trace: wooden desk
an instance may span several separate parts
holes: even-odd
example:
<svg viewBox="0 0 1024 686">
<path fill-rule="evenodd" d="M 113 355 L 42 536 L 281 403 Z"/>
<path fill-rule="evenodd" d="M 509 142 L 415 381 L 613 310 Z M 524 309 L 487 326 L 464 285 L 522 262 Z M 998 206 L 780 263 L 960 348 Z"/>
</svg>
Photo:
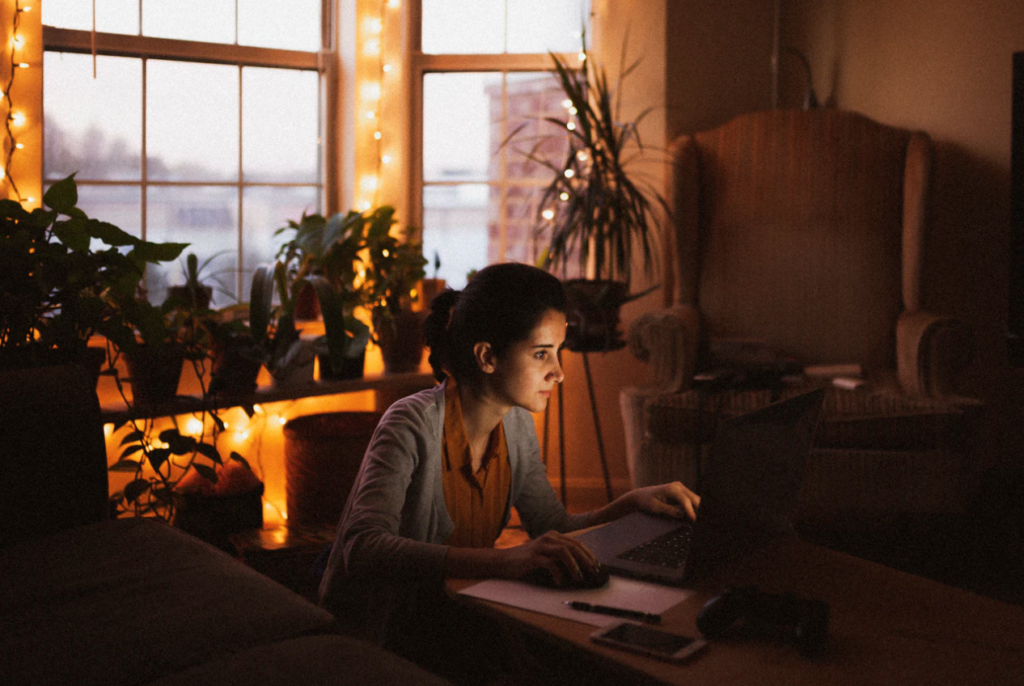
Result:
<svg viewBox="0 0 1024 686">
<path fill-rule="evenodd" d="M 459 600 L 527 631 L 539 632 L 584 651 L 620 674 L 624 683 L 645 682 L 694 685 L 767 684 L 890 684 L 909 685 L 958 684 L 1024 684 L 1024 608 L 1009 605 L 793 539 L 736 565 L 719 583 L 698 589 L 695 594 L 663 615 L 664 629 L 698 637 L 694 619 L 706 600 L 728 585 L 756 584 L 768 592 L 790 592 L 827 601 L 831 608 L 830 640 L 824 654 L 814 661 L 802 658 L 793 646 L 755 639 L 714 642 L 691 661 L 677 665 L 594 644 L 588 637 L 597 627 L 461 596 Z M 474 581 L 450 580 L 449 591 L 456 592 Z"/>
</svg>

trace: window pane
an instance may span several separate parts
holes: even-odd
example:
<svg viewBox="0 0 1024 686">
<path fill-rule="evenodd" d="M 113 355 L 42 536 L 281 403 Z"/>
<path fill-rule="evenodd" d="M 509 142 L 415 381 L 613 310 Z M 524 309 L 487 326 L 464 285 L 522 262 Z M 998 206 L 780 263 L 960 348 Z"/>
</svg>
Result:
<svg viewBox="0 0 1024 686">
<path fill-rule="evenodd" d="M 96 0 L 96 31 L 137 35 L 139 31 L 139 0 Z M 92 30 L 92 3 L 81 0 L 45 0 L 41 5 L 41 20 L 44 25 L 71 29 Z"/>
<path fill-rule="evenodd" d="M 508 24 L 507 53 L 518 53 L 577 52 L 581 47 L 581 31 L 588 21 L 590 4 L 589 0 L 508 0 Z"/>
<path fill-rule="evenodd" d="M 150 301 L 156 304 L 164 301 L 167 287 L 184 283 L 183 257 L 189 252 L 195 253 L 201 264 L 209 258 L 213 258 L 200 275 L 201 280 L 214 288 L 214 303 L 217 308 L 234 303 L 237 292 L 237 220 L 238 190 L 231 187 L 168 187 L 150 186 L 147 192 L 147 240 L 159 242 L 180 242 L 189 243 L 180 262 L 147 268 L 147 283 Z"/>
<path fill-rule="evenodd" d="M 233 66 L 149 60 L 147 68 L 147 170 L 149 178 L 155 180 L 238 181 L 238 108 L 239 100 L 238 67 Z"/>
<path fill-rule="evenodd" d="M 262 68 L 243 68 L 243 159 L 244 179 L 248 182 L 317 182 L 319 174 L 318 115 L 318 76 L 316 72 Z"/>
<path fill-rule="evenodd" d="M 422 51 L 429 54 L 488 54 L 504 52 L 505 9 L 503 0 L 422 0 Z"/>
<path fill-rule="evenodd" d="M 501 110 L 501 74 L 496 72 L 425 74 L 423 89 L 423 143 L 424 177 L 425 181 L 484 180 L 488 178 L 491 158 L 503 138 L 491 130 L 495 122 L 500 128 Z"/>
<path fill-rule="evenodd" d="M 235 43 L 235 0 L 143 0 L 142 15 L 143 35 L 147 36 L 217 43 Z"/>
<path fill-rule="evenodd" d="M 321 45 L 320 28 L 321 0 L 290 0 L 285 6 L 278 0 L 238 0 L 238 44 L 272 48 L 309 51 L 318 51 Z"/>
<path fill-rule="evenodd" d="M 516 132 L 507 145 L 507 154 L 502 159 L 507 160 L 506 177 L 510 180 L 530 180 L 549 183 L 553 173 L 550 169 L 533 160 L 537 159 L 557 167 L 562 166 L 568 153 L 568 132 L 546 120 L 552 118 L 565 121 L 569 115 L 564 103 L 565 96 L 556 79 L 547 73 L 508 73 L 506 89 L 508 123 L 506 129 L 509 133 Z M 494 146 L 500 145 L 502 139 L 494 137 Z M 500 108 L 500 104 L 492 102 L 491 108 Z M 499 178 L 500 172 L 495 172 L 491 178 Z"/>
<path fill-rule="evenodd" d="M 490 190 L 486 184 L 459 184 L 440 186 L 425 186 L 423 190 L 423 255 L 433 256 L 436 251 L 441 258 L 441 266 L 437 274 L 438 278 L 445 279 L 450 287 L 461 289 L 466 284 L 466 274 L 473 269 L 481 269 L 489 263 L 489 242 L 488 235 Z"/>
<path fill-rule="evenodd" d="M 139 186 L 99 186 L 84 184 L 78 184 L 78 207 L 91 218 L 112 224 L 137 237 L 141 237 L 141 191 Z M 93 239 L 91 245 L 93 250 L 102 250 L 109 246 L 97 239 Z M 43 189 L 48 191 L 49 183 Z"/>
<path fill-rule="evenodd" d="M 97 79 L 92 79 L 92 57 L 86 55 L 46 52 L 44 56 L 44 71 L 45 142 L 44 161 L 46 179 L 58 179 L 78 171 L 77 180 L 141 180 L 142 102 L 141 59 L 99 56 L 97 60 Z"/>
<path fill-rule="evenodd" d="M 288 220 L 299 220 L 304 212 L 308 214 L 320 212 L 317 187 L 245 187 L 243 198 L 243 300 L 248 300 L 251 284 L 251 274 L 260 263 L 272 263 L 280 246 L 290 234 L 279 236 L 273 235 L 277 229 L 287 225 Z"/>
</svg>

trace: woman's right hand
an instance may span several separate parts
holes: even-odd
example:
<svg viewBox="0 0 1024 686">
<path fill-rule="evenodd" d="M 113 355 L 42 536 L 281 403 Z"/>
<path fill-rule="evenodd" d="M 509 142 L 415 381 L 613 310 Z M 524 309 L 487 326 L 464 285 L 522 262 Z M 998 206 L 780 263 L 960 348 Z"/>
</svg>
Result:
<svg viewBox="0 0 1024 686">
<path fill-rule="evenodd" d="M 598 560 L 585 545 L 573 538 L 554 531 L 550 531 L 526 543 L 503 551 L 506 558 L 504 571 L 508 578 L 521 578 L 530 572 L 540 568 L 546 569 L 553 577 L 557 585 L 562 586 L 568 582 L 564 575 L 566 569 L 575 581 L 583 580 L 584 570 L 593 573 L 598 569 Z"/>
</svg>

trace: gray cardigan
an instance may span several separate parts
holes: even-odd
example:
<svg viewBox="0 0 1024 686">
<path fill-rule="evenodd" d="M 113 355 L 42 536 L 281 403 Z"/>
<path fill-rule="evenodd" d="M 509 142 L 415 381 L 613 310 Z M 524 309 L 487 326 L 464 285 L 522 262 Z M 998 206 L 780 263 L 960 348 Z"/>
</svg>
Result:
<svg viewBox="0 0 1024 686">
<path fill-rule="evenodd" d="M 376 429 L 343 512 L 330 558 L 320 588 L 321 604 L 333 613 L 347 629 L 377 642 L 384 642 L 393 613 L 410 601 L 418 586 L 442 587 L 447 546 L 443 544 L 455 527 L 447 511 L 442 486 L 442 449 L 445 401 L 443 384 L 397 401 L 388 409 Z M 503 518 L 503 526 L 509 522 L 511 507 L 515 506 L 530 536 L 535 537 L 549 531 L 569 532 L 585 525 L 585 515 L 568 515 L 552 490 L 540 457 L 534 422 L 528 410 L 514 407 L 503 419 L 511 472 L 510 495 Z"/>
</svg>

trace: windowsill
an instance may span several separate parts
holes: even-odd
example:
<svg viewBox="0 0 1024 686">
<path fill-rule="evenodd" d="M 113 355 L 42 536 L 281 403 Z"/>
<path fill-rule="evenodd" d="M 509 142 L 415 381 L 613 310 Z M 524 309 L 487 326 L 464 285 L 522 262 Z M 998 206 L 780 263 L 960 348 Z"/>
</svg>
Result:
<svg viewBox="0 0 1024 686">
<path fill-rule="evenodd" d="M 267 403 L 311 397 L 349 393 L 368 390 L 392 392 L 402 390 L 426 388 L 435 383 L 433 375 L 424 371 L 398 374 L 366 374 L 363 378 L 349 380 L 315 381 L 306 385 L 282 388 L 269 385 L 259 387 L 256 391 L 248 393 L 225 393 L 210 397 L 204 402 L 201 396 L 179 395 L 172 401 L 150 405 L 138 405 L 130 411 L 124 402 L 106 402 L 101 405 L 103 423 L 119 424 L 132 419 L 168 416 L 199 412 L 204 409 L 252 406 L 259 403 Z"/>
</svg>

